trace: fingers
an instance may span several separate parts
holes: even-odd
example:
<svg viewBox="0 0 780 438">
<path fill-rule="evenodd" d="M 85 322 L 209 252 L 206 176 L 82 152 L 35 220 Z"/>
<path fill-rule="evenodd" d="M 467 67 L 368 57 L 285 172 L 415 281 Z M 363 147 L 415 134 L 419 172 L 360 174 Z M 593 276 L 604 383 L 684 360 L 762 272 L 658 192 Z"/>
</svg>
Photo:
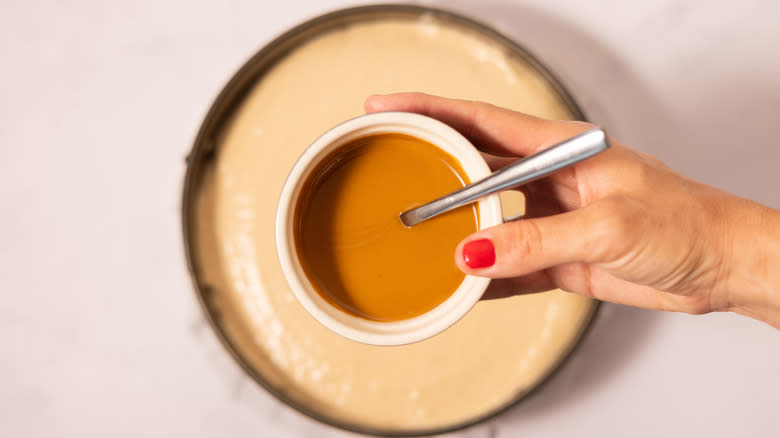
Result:
<svg viewBox="0 0 780 438">
<path fill-rule="evenodd" d="M 671 311 L 681 311 L 698 314 L 711 310 L 708 297 L 699 295 L 681 295 L 673 293 L 660 291 L 650 286 L 639 284 L 621 279 L 603 269 L 593 265 L 575 263 L 566 265 L 556 266 L 546 272 L 556 286 L 562 289 L 599 300 L 649 309 Z M 503 296 L 512 296 L 509 291 Z"/>
<path fill-rule="evenodd" d="M 597 255 L 593 250 L 593 239 L 597 236 L 591 232 L 591 214 L 588 207 L 552 216 L 536 218 L 503 224 L 474 233 L 458 245 L 455 258 L 457 266 L 468 274 L 497 278 L 522 277 L 554 266 L 576 262 L 594 262 Z"/>
<path fill-rule="evenodd" d="M 479 148 L 494 155 L 507 156 L 526 156 L 538 150 L 589 129 L 586 125 L 569 122 L 547 120 L 480 102 L 444 98 L 420 93 L 401 93 L 388 95 L 373 95 L 365 101 L 365 110 L 369 113 L 387 111 L 401 111 L 418 113 L 435 118 L 453 127 L 465 136 Z"/>
<path fill-rule="evenodd" d="M 486 300 L 503 298 L 519 295 L 546 291 L 558 288 L 584 296 L 614 303 L 656 310 L 677 311 L 699 314 L 712 310 L 709 301 L 703 297 L 695 295 L 682 295 L 659 291 L 651 287 L 623 280 L 596 266 L 579 263 L 571 263 L 515 278 L 493 279 L 482 298 Z"/>
</svg>

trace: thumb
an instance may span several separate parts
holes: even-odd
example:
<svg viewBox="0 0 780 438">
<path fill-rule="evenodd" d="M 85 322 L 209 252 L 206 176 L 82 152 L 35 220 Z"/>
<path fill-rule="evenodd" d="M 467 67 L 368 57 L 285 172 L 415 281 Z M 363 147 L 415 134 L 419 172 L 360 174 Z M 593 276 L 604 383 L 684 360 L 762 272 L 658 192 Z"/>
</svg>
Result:
<svg viewBox="0 0 780 438">
<path fill-rule="evenodd" d="M 590 233 L 589 208 L 586 207 L 553 216 L 509 222 L 480 231 L 469 236 L 457 245 L 455 258 L 457 266 L 467 274 L 496 278 L 504 278 L 521 276 L 562 264 L 577 262 L 593 262 L 594 255 L 593 251 L 594 235 Z"/>
</svg>

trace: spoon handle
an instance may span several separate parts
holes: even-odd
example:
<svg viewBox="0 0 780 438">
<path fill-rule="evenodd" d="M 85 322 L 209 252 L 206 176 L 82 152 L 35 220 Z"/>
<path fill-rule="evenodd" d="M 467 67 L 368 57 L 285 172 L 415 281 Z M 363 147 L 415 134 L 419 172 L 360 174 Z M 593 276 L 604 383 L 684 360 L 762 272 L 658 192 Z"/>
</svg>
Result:
<svg viewBox="0 0 780 438">
<path fill-rule="evenodd" d="M 577 163 L 606 150 L 610 145 L 603 129 L 596 128 L 575 136 L 544 150 L 538 152 L 501 169 L 480 180 L 435 200 L 401 214 L 400 218 L 403 224 L 410 227 L 440 214 L 461 206 L 475 201 L 482 197 L 526 183 L 537 180 L 559 170 Z"/>
</svg>

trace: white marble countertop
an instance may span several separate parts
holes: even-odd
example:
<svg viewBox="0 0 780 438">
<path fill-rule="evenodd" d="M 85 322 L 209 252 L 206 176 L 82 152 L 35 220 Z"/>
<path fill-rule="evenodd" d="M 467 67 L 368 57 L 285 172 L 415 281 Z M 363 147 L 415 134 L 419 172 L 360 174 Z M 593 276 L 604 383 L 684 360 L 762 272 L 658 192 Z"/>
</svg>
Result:
<svg viewBox="0 0 780 438">
<path fill-rule="evenodd" d="M 322 12 L 356 3 L 334 0 L 197 2 L 179 1 L 11 1 L 4 2 L 0 19 L 0 398 L 0 428 L 2 436 L 172 436 L 289 437 L 349 435 L 323 426 L 285 407 L 248 380 L 222 349 L 201 316 L 184 265 L 178 215 L 185 156 L 206 109 L 227 79 L 254 51 L 287 28 Z M 780 3 L 771 1 L 530 1 L 443 1 L 427 3 L 462 11 L 491 24 L 526 45 L 563 78 L 592 119 L 629 144 L 658 156 L 680 171 L 721 188 L 779 207 L 780 111 Z M 777 410 L 780 403 L 780 332 L 747 318 L 725 314 L 694 317 L 606 305 L 582 348 L 544 390 L 496 420 L 455 435 L 459 437 L 518 436 L 778 436 Z"/>
</svg>

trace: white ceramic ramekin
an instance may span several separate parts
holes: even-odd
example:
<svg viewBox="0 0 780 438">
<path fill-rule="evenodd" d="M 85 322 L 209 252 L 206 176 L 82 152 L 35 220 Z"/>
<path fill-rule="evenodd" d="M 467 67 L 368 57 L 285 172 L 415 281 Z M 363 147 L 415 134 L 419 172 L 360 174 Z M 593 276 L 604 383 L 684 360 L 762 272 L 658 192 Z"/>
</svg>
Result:
<svg viewBox="0 0 780 438">
<path fill-rule="evenodd" d="M 475 276 L 467 276 L 453 294 L 441 304 L 426 313 L 410 319 L 392 322 L 378 322 L 354 316 L 330 304 L 317 293 L 301 266 L 296 249 L 294 233 L 294 216 L 297 203 L 302 188 L 318 164 L 332 152 L 357 139 L 371 134 L 390 133 L 401 133 L 419 138 L 437 146 L 457 159 L 472 182 L 483 178 L 490 174 L 487 164 L 473 145 L 453 128 L 435 119 L 418 114 L 398 112 L 385 112 L 361 116 L 347 121 L 331 129 L 320 137 L 301 155 L 288 176 L 281 193 L 276 216 L 276 240 L 278 255 L 283 272 L 295 296 L 307 311 L 319 322 L 334 332 L 352 340 L 372 345 L 400 345 L 416 342 L 440 333 L 463 317 L 478 301 L 489 284 L 489 279 Z M 501 208 L 498 195 L 492 195 L 479 201 L 479 219 L 480 229 L 496 225 L 502 222 Z"/>
</svg>

